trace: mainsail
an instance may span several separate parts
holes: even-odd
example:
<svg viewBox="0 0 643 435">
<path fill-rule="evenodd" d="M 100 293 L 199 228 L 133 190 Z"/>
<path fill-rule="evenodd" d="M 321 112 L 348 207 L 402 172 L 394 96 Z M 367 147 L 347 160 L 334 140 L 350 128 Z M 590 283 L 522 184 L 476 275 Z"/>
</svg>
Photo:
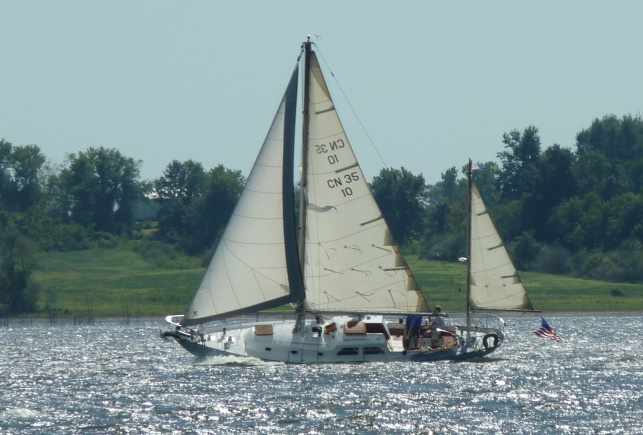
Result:
<svg viewBox="0 0 643 435">
<path fill-rule="evenodd" d="M 296 68 L 239 200 L 203 279 L 182 323 L 188 325 L 269 308 L 304 299 L 303 286 L 297 255 L 296 232 L 293 211 L 293 165 L 298 69 Z"/>
<path fill-rule="evenodd" d="M 469 309 L 510 310 L 534 310 L 522 283 L 519 275 L 512 263 L 505 247 L 491 219 L 477 187 L 474 182 L 470 181 L 471 197 L 470 230 Z"/>
<path fill-rule="evenodd" d="M 315 53 L 311 51 L 308 142 L 304 150 L 307 155 L 305 194 L 306 201 L 305 270 L 306 297 L 309 308 L 320 311 L 372 313 L 428 312 L 428 307 L 414 278 L 392 237 L 390 231 L 362 173 L 334 106 Z"/>
<path fill-rule="evenodd" d="M 302 193 L 302 221 L 299 229 L 294 220 L 293 193 L 294 138 L 298 69 L 296 68 L 242 194 L 182 324 L 191 325 L 293 303 L 308 310 L 330 312 L 369 313 L 405 313 L 428 312 L 429 308 L 413 275 L 393 240 L 389 229 L 364 177 L 336 112 L 315 53 L 310 51 L 307 60 L 304 118 Z M 298 243 L 294 238 L 301 227 L 301 232 Z"/>
</svg>

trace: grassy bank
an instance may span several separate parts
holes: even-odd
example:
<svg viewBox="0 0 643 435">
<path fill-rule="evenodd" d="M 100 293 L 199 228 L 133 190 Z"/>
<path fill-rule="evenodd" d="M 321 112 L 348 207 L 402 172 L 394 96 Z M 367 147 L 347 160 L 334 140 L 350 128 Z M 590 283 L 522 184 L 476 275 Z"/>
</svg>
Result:
<svg viewBox="0 0 643 435">
<path fill-rule="evenodd" d="M 535 308 L 544 311 L 643 311 L 643 284 L 612 283 L 601 281 L 588 280 L 536 273 L 525 272 L 520 274 L 524 285 Z M 407 261 L 414 272 L 422 288 L 427 294 L 430 304 L 439 304 L 450 311 L 463 311 L 465 307 L 466 281 L 466 264 L 451 263 L 420 260 L 416 257 L 408 257 Z"/>
<path fill-rule="evenodd" d="M 104 317 L 109 316 L 157 316 L 184 312 L 205 271 L 197 265 L 196 260 L 193 269 L 173 269 L 161 268 L 147 261 L 140 255 L 132 251 L 115 249 L 59 253 L 46 253 L 40 260 L 40 268 L 33 275 L 33 281 L 41 287 L 38 307 L 45 313 L 54 312 L 64 315 Z"/>
<path fill-rule="evenodd" d="M 184 312 L 201 280 L 204 271 L 195 260 L 193 265 L 179 270 L 158 267 L 133 251 L 116 249 L 44 254 L 40 261 L 40 268 L 34 272 L 33 282 L 40 286 L 41 290 L 38 304 L 44 317 L 54 314 L 66 317 L 83 318 L 114 317 L 157 317 Z M 532 273 L 522 273 L 523 280 L 535 308 L 546 311 L 643 311 L 643 284 L 619 284 Z M 419 260 L 416 256 L 407 259 L 431 305 L 440 303 L 446 311 L 463 311 L 465 307 L 466 281 L 466 266 L 461 264 Z"/>
</svg>

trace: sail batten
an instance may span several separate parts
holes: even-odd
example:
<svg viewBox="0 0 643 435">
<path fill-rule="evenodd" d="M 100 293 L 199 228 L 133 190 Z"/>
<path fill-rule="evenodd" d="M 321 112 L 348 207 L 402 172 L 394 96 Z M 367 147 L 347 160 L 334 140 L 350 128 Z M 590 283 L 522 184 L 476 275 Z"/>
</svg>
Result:
<svg viewBox="0 0 643 435">
<path fill-rule="evenodd" d="M 342 168 L 336 170 L 335 173 L 339 173 L 344 172 L 351 169 L 358 167 L 360 166 L 358 165 L 356 161 L 355 163 L 349 166 Z"/>
<path fill-rule="evenodd" d="M 372 223 L 376 222 L 380 220 L 383 220 L 383 216 L 379 215 L 381 216 L 377 216 L 377 217 L 365 222 L 363 222 L 359 225 L 362 226 L 366 226 Z"/>
</svg>

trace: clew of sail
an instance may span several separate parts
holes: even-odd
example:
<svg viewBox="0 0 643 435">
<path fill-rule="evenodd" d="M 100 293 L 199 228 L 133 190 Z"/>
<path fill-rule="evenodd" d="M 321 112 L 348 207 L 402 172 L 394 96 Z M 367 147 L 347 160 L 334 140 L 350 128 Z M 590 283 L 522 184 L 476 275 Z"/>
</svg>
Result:
<svg viewBox="0 0 643 435">
<path fill-rule="evenodd" d="M 471 182 L 470 250 L 470 262 L 469 281 L 470 285 L 469 302 L 470 309 L 507 310 L 533 310 L 531 302 L 522 284 L 521 280 L 493 223 L 476 185 Z"/>
<path fill-rule="evenodd" d="M 303 283 L 296 253 L 296 227 L 292 210 L 293 192 L 293 162 L 298 69 L 296 67 L 260 152 L 248 178 L 246 184 L 214 255 L 182 323 L 188 325 L 273 307 L 304 298 Z"/>
<path fill-rule="evenodd" d="M 428 306 L 412 273 L 394 242 L 389 229 L 364 177 L 334 106 L 314 51 L 311 55 L 310 91 L 308 111 L 309 117 L 309 134 L 306 146 L 307 160 L 305 179 L 306 221 L 304 272 L 308 307 L 318 311 L 373 313 L 391 313 L 428 312 Z"/>
</svg>

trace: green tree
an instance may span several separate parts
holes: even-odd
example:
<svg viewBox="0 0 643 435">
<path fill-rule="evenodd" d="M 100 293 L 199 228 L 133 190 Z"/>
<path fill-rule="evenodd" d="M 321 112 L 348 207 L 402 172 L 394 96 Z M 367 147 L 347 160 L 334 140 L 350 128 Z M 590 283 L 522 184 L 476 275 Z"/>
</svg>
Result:
<svg viewBox="0 0 643 435">
<path fill-rule="evenodd" d="M 603 248 L 607 250 L 613 250 L 618 248 L 626 241 L 631 239 L 643 241 L 643 195 L 637 195 L 631 192 L 629 192 L 614 198 L 607 203 L 606 208 L 610 211 L 607 215 L 606 231 L 603 240 Z"/>
<path fill-rule="evenodd" d="M 4 140 L 0 140 L 0 210 L 6 210 L 10 203 L 9 199 L 11 190 L 11 160 L 12 144 Z"/>
<path fill-rule="evenodd" d="M 183 162 L 173 161 L 166 168 L 162 177 L 154 181 L 155 193 L 159 202 L 159 236 L 164 239 L 179 246 L 184 252 L 194 255 L 202 253 L 211 247 L 229 219 L 243 188 L 245 180 L 240 171 L 230 170 L 220 165 L 206 173 L 200 163 L 190 160 Z"/>
<path fill-rule="evenodd" d="M 590 127 L 579 132 L 576 137 L 578 164 L 576 168 L 577 176 L 580 183 L 580 193 L 586 193 L 594 191 L 600 194 L 603 199 L 608 200 L 615 196 L 632 191 L 638 192 L 642 184 L 643 176 L 643 118 L 639 115 L 635 117 L 626 115 L 619 119 L 614 115 L 607 115 L 600 119 L 595 119 Z"/>
<path fill-rule="evenodd" d="M 575 196 L 562 202 L 557 208 L 551 222 L 557 230 L 558 234 L 557 240 L 574 252 L 578 252 L 583 249 L 587 249 L 591 250 L 600 249 L 603 245 L 603 237 L 606 231 L 607 219 L 606 221 L 607 209 L 606 204 L 597 193 L 591 193 L 582 197 Z"/>
<path fill-rule="evenodd" d="M 4 305 L 7 314 L 17 314 L 36 311 L 37 289 L 29 286 L 28 282 L 33 269 L 35 254 L 32 246 L 28 239 L 21 235 L 17 229 L 11 228 L 2 235 L 0 242 L 0 303 Z"/>
<path fill-rule="evenodd" d="M 577 145 L 577 152 L 580 157 L 597 152 L 603 155 L 608 159 L 613 160 L 632 161 L 643 158 L 643 119 L 640 115 L 636 116 L 626 115 L 619 120 L 615 115 L 607 115 L 600 119 L 595 119 L 590 127 L 579 132 L 576 137 Z"/>
<path fill-rule="evenodd" d="M 159 224 L 158 235 L 170 242 L 178 243 L 194 229 L 188 226 L 188 218 L 189 208 L 195 200 L 205 194 L 207 187 L 207 174 L 200 163 L 189 160 L 182 162 L 175 160 L 168 164 L 161 177 L 154 181 L 154 195 L 159 204 L 158 219 Z"/>
<path fill-rule="evenodd" d="M 578 156 L 578 161 L 574 167 L 575 176 L 578 181 L 578 194 L 584 194 L 595 193 L 605 200 L 632 190 L 633 186 L 632 180 L 628 176 L 627 169 L 623 162 L 609 158 L 604 154 L 600 152 L 592 152 Z"/>
<path fill-rule="evenodd" d="M 218 238 L 227 224 L 233 212 L 245 184 L 245 179 L 240 171 L 227 169 L 222 165 L 218 165 L 213 169 L 209 171 L 207 189 L 204 195 L 194 200 L 190 208 L 189 225 L 193 230 L 187 235 L 185 246 L 188 253 L 193 254 L 200 253 L 210 248 L 217 242 Z"/>
<path fill-rule="evenodd" d="M 461 226 L 467 210 L 467 193 L 466 180 L 462 178 L 458 178 L 458 173 L 455 167 L 447 169 L 441 176 L 442 180 L 434 185 L 427 186 L 427 204 L 431 204 L 427 209 L 427 219 L 423 226 L 423 232 L 429 235 L 452 232 L 458 230 Z"/>
<path fill-rule="evenodd" d="M 475 182 L 484 198 L 484 201 L 488 208 L 492 208 L 499 203 L 501 196 L 500 176 L 502 172 L 498 165 L 494 162 L 485 162 L 480 170 L 475 170 L 473 175 Z M 467 167 L 464 167 L 463 172 L 466 176 Z M 464 179 L 461 181 L 464 183 Z"/>
<path fill-rule="evenodd" d="M 0 209 L 11 211 L 24 212 L 37 205 L 41 198 L 41 186 L 46 159 L 38 147 L 34 145 L 20 146 L 14 146 L 8 142 L 0 139 Z"/>
<path fill-rule="evenodd" d="M 538 130 L 532 125 L 522 131 L 514 130 L 503 135 L 504 150 L 498 154 L 500 166 L 488 161 L 483 169 L 473 174 L 498 229 L 519 267 L 539 269 L 558 273 L 579 271 L 597 278 L 635 280 L 643 273 L 637 262 L 641 257 L 639 250 L 643 243 L 643 118 L 639 115 L 620 118 L 610 115 L 593 121 L 591 126 L 577 134 L 576 151 L 554 144 L 542 152 Z M 459 213 L 462 199 L 459 187 L 462 182 L 451 167 L 437 184 L 428 188 L 426 240 L 423 258 L 434 258 L 433 253 L 448 253 L 440 258 L 453 259 L 455 250 L 460 246 L 456 234 L 462 231 L 465 213 Z"/>
<path fill-rule="evenodd" d="M 527 231 L 516 237 L 512 242 L 509 248 L 511 252 L 513 261 L 518 269 L 526 270 L 530 270 L 534 261 L 536 260 L 541 249 L 540 246 L 533 236 L 533 231 Z"/>
<path fill-rule="evenodd" d="M 441 201 L 450 201 L 454 200 L 459 196 L 458 181 L 458 173 L 456 167 L 451 167 L 441 174 L 441 181 L 434 186 L 431 187 L 429 197 L 431 201 L 437 203 Z"/>
<path fill-rule="evenodd" d="M 577 183 L 573 169 L 575 158 L 572 151 L 555 144 L 543 152 L 537 166 L 534 182 L 534 190 L 523 193 L 524 198 L 522 216 L 525 222 L 525 229 L 534 232 L 534 238 L 540 241 L 551 242 L 555 240 L 556 235 L 550 224 L 549 220 L 554 210 L 562 201 L 575 195 L 577 191 Z"/>
<path fill-rule="evenodd" d="M 128 234 L 134 227 L 134 203 L 140 194 L 139 178 L 141 162 L 125 157 L 116 149 L 101 148 L 90 148 L 86 151 L 76 154 L 72 154 L 68 157 L 67 166 L 63 168 L 58 179 L 69 200 L 69 208 L 68 213 L 73 221 L 93 230 L 115 234 Z"/>
<path fill-rule="evenodd" d="M 533 181 L 538 171 L 538 164 L 540 156 L 540 139 L 537 128 L 533 126 L 528 126 L 521 134 L 517 129 L 503 135 L 503 140 L 506 150 L 497 154 L 502 164 L 503 170 L 500 176 L 500 182 L 504 200 L 512 200 L 519 199 L 524 192 L 529 192 L 533 191 Z"/>
<path fill-rule="evenodd" d="M 399 170 L 391 168 L 383 168 L 378 175 L 374 177 L 370 186 L 373 194 L 397 242 L 403 244 L 413 240 L 418 240 L 423 231 L 425 211 L 425 206 L 427 199 L 427 189 L 424 178 L 421 174 L 416 176 L 403 167 Z"/>
</svg>

